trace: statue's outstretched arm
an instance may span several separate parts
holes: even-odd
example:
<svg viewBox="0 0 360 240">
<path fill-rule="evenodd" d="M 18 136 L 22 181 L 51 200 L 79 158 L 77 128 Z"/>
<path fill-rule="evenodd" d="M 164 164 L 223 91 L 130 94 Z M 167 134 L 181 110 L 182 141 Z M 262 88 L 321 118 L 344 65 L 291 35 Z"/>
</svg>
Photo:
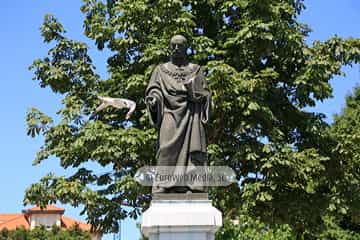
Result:
<svg viewBox="0 0 360 240">
<path fill-rule="evenodd" d="M 103 97 L 99 96 L 97 97 L 101 100 L 101 104 L 96 108 L 95 113 L 96 113 L 104 109 L 109 106 L 116 107 L 114 108 L 121 109 L 125 108 L 129 109 L 129 110 L 126 115 L 126 119 L 129 119 L 135 110 L 136 108 L 136 104 L 134 101 L 127 99 L 121 98 Z"/>
</svg>

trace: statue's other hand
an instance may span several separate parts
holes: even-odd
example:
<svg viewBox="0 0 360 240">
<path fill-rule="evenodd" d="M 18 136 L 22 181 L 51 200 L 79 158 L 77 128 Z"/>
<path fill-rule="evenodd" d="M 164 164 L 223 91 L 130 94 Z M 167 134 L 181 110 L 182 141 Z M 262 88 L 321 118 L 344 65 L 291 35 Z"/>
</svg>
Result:
<svg viewBox="0 0 360 240">
<path fill-rule="evenodd" d="M 195 79 L 195 76 L 191 76 L 191 77 L 183 82 L 183 84 L 186 88 L 187 89 L 191 88 L 192 83 Z"/>
<path fill-rule="evenodd" d="M 187 79 L 188 80 L 183 81 L 184 90 L 186 90 L 188 95 L 190 99 L 190 101 L 193 97 L 193 83 L 195 79 L 195 76 L 192 76 Z"/>
</svg>

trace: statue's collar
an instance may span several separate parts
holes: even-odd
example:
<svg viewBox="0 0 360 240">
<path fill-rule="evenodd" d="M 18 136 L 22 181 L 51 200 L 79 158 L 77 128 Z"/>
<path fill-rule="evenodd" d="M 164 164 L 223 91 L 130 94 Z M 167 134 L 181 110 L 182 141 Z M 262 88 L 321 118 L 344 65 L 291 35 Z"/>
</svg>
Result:
<svg viewBox="0 0 360 240">
<path fill-rule="evenodd" d="M 198 65 L 190 63 L 187 64 L 187 65 L 179 67 L 171 62 L 168 62 L 161 65 L 161 70 L 168 75 L 174 78 L 178 81 L 182 81 L 186 80 L 187 77 L 193 74 L 198 71 Z"/>
<path fill-rule="evenodd" d="M 182 72 L 193 73 L 198 70 L 197 65 L 195 64 L 190 63 L 186 63 L 186 65 L 180 66 L 179 66 L 175 64 L 170 61 L 168 62 L 163 64 L 163 66 L 167 71 L 172 72 Z"/>
</svg>

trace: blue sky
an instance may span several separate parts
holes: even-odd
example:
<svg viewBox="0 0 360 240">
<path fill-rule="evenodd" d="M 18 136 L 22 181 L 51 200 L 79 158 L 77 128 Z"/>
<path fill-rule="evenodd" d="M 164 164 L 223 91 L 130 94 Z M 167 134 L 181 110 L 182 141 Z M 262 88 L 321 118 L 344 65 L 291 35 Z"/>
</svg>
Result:
<svg viewBox="0 0 360 240">
<path fill-rule="evenodd" d="M 81 0 L 45 0 L 39 1 L 17 0 L 2 0 L 1 6 L 2 12 L 0 16 L 0 44 L 1 48 L 0 63 L 0 71 L 2 90 L 0 97 L 1 116 L 0 121 L 0 148 L 1 152 L 0 163 L 0 213 L 20 212 L 23 208 L 22 201 L 25 188 L 42 177 L 50 171 L 60 175 L 67 173 L 58 167 L 58 161 L 54 158 L 49 159 L 39 166 L 33 167 L 31 163 L 42 142 L 41 138 L 32 139 L 26 135 L 25 117 L 28 108 L 35 107 L 52 116 L 60 108 L 59 96 L 55 95 L 48 89 L 41 89 L 36 81 L 32 81 L 32 73 L 27 69 L 34 59 L 45 56 L 49 47 L 42 42 L 39 31 L 40 26 L 46 13 L 52 13 L 57 16 L 67 31 L 67 36 L 74 39 L 87 42 L 91 48 L 90 55 L 92 56 L 98 72 L 102 76 L 106 76 L 106 54 L 97 51 L 93 43 L 82 35 L 82 26 L 83 16 L 79 10 L 81 4 Z M 306 0 L 307 8 L 300 17 L 301 22 L 309 24 L 313 31 L 308 40 L 310 44 L 314 40 L 325 40 L 336 34 L 341 37 L 347 38 L 351 36 L 360 38 L 360 0 L 344 0 L 340 1 L 320 0 L 312 1 Z M 331 81 L 334 89 L 334 97 L 317 105 L 313 110 L 325 113 L 328 117 L 328 121 L 332 120 L 332 115 L 339 112 L 344 104 L 345 95 L 350 93 L 353 87 L 360 82 L 360 66 L 345 67 L 346 77 L 336 77 Z M 122 239 L 138 239 L 139 234 L 137 229 L 132 221 L 124 221 Z M 65 205 L 66 215 L 80 219 L 79 215 L 80 209 L 74 209 Z M 104 236 L 105 240 L 113 239 L 111 236 Z"/>
</svg>

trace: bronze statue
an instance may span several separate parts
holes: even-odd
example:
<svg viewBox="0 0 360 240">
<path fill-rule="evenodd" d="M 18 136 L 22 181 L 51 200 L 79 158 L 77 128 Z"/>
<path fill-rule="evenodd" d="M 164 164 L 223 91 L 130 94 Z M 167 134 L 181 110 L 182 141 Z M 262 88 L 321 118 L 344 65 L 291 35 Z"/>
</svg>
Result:
<svg viewBox="0 0 360 240">
<path fill-rule="evenodd" d="M 165 174 L 182 174 L 184 167 L 199 166 L 206 166 L 207 159 L 206 152 L 206 139 L 204 125 L 209 120 L 210 95 L 204 74 L 199 65 L 187 62 L 186 53 L 188 47 L 186 38 L 181 35 L 175 35 L 170 42 L 170 46 L 172 53 L 170 61 L 159 65 L 154 70 L 146 91 L 146 96 L 145 100 L 150 117 L 150 122 L 158 131 L 157 166 L 164 166 L 175 167 L 174 172 Z M 182 192 L 205 192 L 205 186 L 195 186 L 178 187 L 175 182 L 158 181 L 153 184 L 153 193 Z"/>
</svg>

